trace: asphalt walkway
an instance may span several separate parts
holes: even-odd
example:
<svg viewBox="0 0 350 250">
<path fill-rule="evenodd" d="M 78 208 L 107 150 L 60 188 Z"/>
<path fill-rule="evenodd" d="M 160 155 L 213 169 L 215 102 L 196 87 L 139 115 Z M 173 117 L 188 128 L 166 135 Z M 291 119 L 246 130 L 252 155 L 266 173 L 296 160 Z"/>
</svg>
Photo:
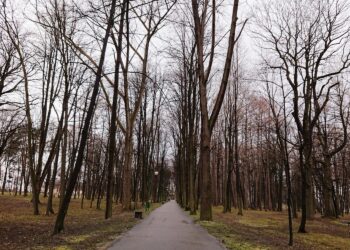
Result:
<svg viewBox="0 0 350 250">
<path fill-rule="evenodd" d="M 222 250 L 224 249 L 217 239 L 210 235 L 209 235 L 207 231 L 193 222 L 192 218 L 185 213 L 178 205 L 175 201 L 170 201 L 154 211 L 145 219 L 127 232 L 110 247 L 109 250 Z"/>
</svg>

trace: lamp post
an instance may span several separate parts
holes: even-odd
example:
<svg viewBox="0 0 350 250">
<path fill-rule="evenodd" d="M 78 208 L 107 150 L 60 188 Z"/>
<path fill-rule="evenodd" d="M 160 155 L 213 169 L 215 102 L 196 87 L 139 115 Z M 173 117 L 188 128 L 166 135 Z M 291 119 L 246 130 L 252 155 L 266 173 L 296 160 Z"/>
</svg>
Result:
<svg viewBox="0 0 350 250">
<path fill-rule="evenodd" d="M 157 194 L 157 193 L 158 177 L 159 173 L 160 172 L 156 171 L 154 173 L 154 180 L 155 178 L 154 185 L 154 189 L 153 202 L 156 202 Z"/>
</svg>

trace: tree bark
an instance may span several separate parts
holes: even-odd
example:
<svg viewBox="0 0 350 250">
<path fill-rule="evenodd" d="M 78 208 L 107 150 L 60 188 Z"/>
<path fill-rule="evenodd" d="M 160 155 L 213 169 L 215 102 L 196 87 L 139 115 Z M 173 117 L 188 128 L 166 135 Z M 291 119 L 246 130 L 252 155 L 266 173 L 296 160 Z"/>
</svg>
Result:
<svg viewBox="0 0 350 250">
<path fill-rule="evenodd" d="M 78 176 L 83 162 L 85 147 L 87 142 L 91 121 L 93 116 L 93 112 L 95 107 L 100 83 L 102 77 L 102 73 L 108 41 L 110 34 L 112 28 L 114 24 L 114 18 L 116 6 L 116 0 L 112 0 L 111 8 L 109 13 L 108 22 L 105 34 L 103 41 L 101 54 L 99 64 L 97 71 L 90 102 L 86 117 L 82 131 L 80 144 L 77 157 L 76 162 L 69 179 L 65 195 L 59 210 L 56 220 L 54 229 L 53 234 L 57 234 L 64 229 L 64 221 L 69 205 L 70 201 L 75 185 Z"/>
</svg>

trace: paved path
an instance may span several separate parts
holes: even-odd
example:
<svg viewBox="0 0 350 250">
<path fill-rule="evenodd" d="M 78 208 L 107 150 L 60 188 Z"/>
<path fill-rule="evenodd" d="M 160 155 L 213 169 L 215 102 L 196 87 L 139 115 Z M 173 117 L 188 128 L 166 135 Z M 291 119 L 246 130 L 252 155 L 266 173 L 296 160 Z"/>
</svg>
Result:
<svg viewBox="0 0 350 250">
<path fill-rule="evenodd" d="M 154 211 L 145 219 L 134 227 L 113 244 L 109 250 L 221 250 L 225 249 L 221 245 L 218 240 L 208 234 L 206 230 L 193 223 L 192 219 L 180 208 L 175 201 L 170 201 Z"/>
</svg>

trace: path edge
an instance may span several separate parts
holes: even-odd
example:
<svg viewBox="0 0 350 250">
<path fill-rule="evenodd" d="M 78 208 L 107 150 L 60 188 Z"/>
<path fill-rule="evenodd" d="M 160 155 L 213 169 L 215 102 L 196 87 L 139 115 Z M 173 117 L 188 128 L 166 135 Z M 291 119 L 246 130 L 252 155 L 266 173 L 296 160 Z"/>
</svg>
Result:
<svg viewBox="0 0 350 250">
<path fill-rule="evenodd" d="M 111 238 L 113 237 L 114 239 L 102 244 L 100 245 L 102 246 L 97 246 L 97 250 L 107 250 L 123 238 L 129 231 L 135 227 L 145 219 L 149 216 L 155 211 L 164 205 L 169 202 L 169 201 L 165 203 L 160 205 L 160 206 L 151 211 L 147 216 L 142 219 L 138 219 L 137 223 L 120 234 L 116 234 L 115 236 L 111 236 Z"/>
</svg>

